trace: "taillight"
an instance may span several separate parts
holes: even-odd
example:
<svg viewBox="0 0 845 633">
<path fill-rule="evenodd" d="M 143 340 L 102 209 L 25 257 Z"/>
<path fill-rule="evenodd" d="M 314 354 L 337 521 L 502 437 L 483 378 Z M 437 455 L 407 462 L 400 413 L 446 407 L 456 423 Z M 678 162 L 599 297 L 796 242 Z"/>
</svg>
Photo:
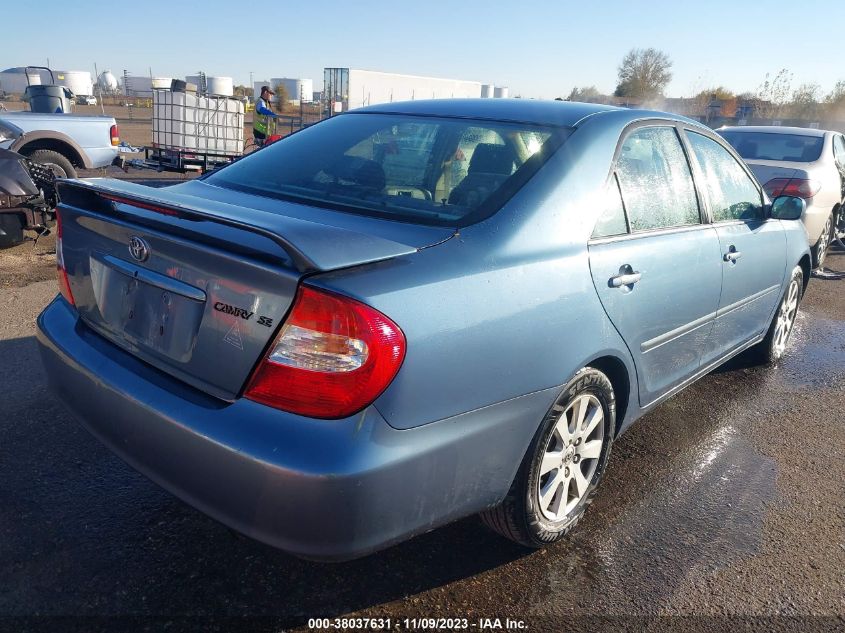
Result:
<svg viewBox="0 0 845 633">
<path fill-rule="evenodd" d="M 781 196 L 790 196 L 808 199 L 817 194 L 821 187 L 821 183 L 815 180 L 791 178 L 776 178 L 768 181 L 763 187 L 771 199 Z"/>
<path fill-rule="evenodd" d="M 119 133 L 119 129 L 117 125 L 112 125 L 110 129 L 110 133 L 111 143 L 112 146 L 118 146 L 120 142 Z"/>
<path fill-rule="evenodd" d="M 69 284 L 68 276 L 63 257 L 62 223 L 60 210 L 56 208 L 56 249 L 57 277 L 59 292 L 71 305 L 75 305 L 74 299 Z"/>
<path fill-rule="evenodd" d="M 403 361 L 405 353 L 405 338 L 399 327 L 383 314 L 371 307 L 352 299 L 303 285 L 297 293 L 291 312 L 269 352 L 254 372 L 244 396 L 258 402 L 304 416 L 327 419 L 347 417 L 361 410 L 373 402 L 393 380 Z"/>
</svg>

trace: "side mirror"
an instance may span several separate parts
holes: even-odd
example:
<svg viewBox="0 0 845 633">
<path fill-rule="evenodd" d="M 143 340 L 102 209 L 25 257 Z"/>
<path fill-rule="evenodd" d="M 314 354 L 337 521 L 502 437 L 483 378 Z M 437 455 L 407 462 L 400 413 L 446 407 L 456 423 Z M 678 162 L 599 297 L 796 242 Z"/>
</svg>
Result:
<svg viewBox="0 0 845 633">
<path fill-rule="evenodd" d="M 804 199 L 791 196 L 779 196 L 773 202 L 771 206 L 771 217 L 775 219 L 788 220 L 800 220 L 806 208 L 806 203 Z"/>
</svg>

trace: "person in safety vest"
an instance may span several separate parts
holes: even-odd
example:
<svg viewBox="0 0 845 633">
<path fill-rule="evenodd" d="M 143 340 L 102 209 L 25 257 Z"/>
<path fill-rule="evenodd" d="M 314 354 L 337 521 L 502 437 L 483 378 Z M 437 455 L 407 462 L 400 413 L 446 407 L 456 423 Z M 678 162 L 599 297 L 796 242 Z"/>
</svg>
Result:
<svg viewBox="0 0 845 633">
<path fill-rule="evenodd" d="M 253 119 L 253 135 L 256 143 L 259 147 L 263 146 L 267 138 L 270 119 L 278 117 L 276 113 L 272 112 L 269 107 L 270 103 L 270 96 L 276 94 L 267 86 L 263 86 L 260 93 L 260 97 L 257 99 Z"/>
</svg>

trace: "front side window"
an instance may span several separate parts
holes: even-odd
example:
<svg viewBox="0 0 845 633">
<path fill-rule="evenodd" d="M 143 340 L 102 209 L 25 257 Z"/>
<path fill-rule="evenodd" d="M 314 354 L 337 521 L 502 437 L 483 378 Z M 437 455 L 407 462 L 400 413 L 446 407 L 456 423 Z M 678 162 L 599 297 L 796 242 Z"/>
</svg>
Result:
<svg viewBox="0 0 845 633">
<path fill-rule="evenodd" d="M 564 140 L 570 131 L 566 128 L 504 122 L 403 115 L 366 113 L 337 116 L 275 143 L 208 176 L 207 180 L 214 185 L 271 197 L 365 215 L 418 223 L 445 226 L 463 226 L 484 218 L 498 210 L 533 174 Z"/>
<path fill-rule="evenodd" d="M 711 206 L 714 221 L 744 220 L 763 219 L 763 203 L 761 194 L 750 177 L 729 152 L 713 139 L 689 130 L 687 136 L 703 177 L 705 190 Z"/>
<path fill-rule="evenodd" d="M 631 230 L 636 231 L 700 224 L 700 215 L 689 165 L 674 127 L 644 127 L 634 131 L 623 142 L 617 164 L 617 173 Z"/>
</svg>

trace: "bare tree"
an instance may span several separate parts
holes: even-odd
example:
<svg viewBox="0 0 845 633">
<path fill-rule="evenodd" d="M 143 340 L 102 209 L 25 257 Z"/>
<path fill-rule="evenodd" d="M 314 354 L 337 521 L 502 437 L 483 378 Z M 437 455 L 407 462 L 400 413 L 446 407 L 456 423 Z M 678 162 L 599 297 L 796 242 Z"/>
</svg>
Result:
<svg viewBox="0 0 845 633">
<path fill-rule="evenodd" d="M 763 83 L 758 88 L 756 93 L 757 103 L 757 114 L 763 118 L 775 118 L 781 116 L 783 112 L 791 93 L 792 74 L 785 68 L 779 71 L 772 79 L 767 72 Z"/>
<path fill-rule="evenodd" d="M 838 120 L 845 119 L 845 80 L 839 80 L 836 84 L 831 92 L 825 97 L 824 104 L 824 108 L 828 119 Z"/>
<path fill-rule="evenodd" d="M 623 59 L 618 69 L 618 82 L 615 92 L 615 96 L 628 97 L 646 100 L 661 96 L 672 77 L 672 62 L 666 53 L 653 48 L 630 50 Z"/>
<path fill-rule="evenodd" d="M 284 84 L 280 83 L 274 86 L 274 89 L 278 111 L 282 114 L 289 106 L 290 96 L 286 87 Z"/>
<path fill-rule="evenodd" d="M 820 118 L 821 111 L 820 96 L 821 89 L 819 85 L 814 83 L 809 84 L 805 83 L 800 85 L 792 94 L 788 109 L 790 117 L 816 121 Z"/>
</svg>

